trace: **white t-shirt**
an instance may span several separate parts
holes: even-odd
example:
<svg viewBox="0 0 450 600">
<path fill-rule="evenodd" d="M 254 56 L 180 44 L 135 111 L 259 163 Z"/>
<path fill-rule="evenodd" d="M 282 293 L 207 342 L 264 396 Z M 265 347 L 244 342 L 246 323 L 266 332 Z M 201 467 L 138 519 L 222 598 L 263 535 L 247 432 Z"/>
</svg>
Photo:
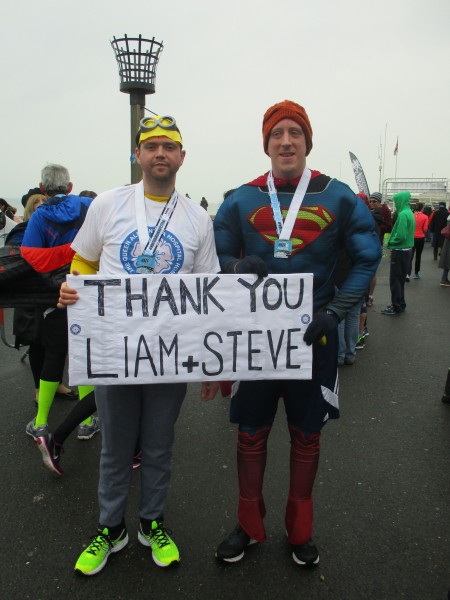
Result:
<svg viewBox="0 0 450 600">
<path fill-rule="evenodd" d="M 90 205 L 85 221 L 71 245 L 72 249 L 88 261 L 100 261 L 99 274 L 122 276 L 136 273 L 136 262 L 141 253 L 137 225 L 135 203 L 135 188 L 137 184 L 118 188 L 99 194 Z M 190 199 L 178 194 L 177 204 L 155 254 L 155 274 L 184 273 L 218 273 L 220 268 L 215 248 L 212 222 L 206 211 Z M 165 204 L 145 198 L 145 209 L 147 224 L 150 237 Z"/>
</svg>

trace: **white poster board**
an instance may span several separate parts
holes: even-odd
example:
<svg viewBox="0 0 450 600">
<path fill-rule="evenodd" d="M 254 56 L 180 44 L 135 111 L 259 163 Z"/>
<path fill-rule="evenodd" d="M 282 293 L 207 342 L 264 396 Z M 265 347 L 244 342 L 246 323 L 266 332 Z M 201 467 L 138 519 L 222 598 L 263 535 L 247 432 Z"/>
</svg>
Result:
<svg viewBox="0 0 450 600">
<path fill-rule="evenodd" d="M 71 385 L 88 385 L 187 382 L 214 380 L 310 379 L 312 371 L 312 350 L 303 342 L 303 335 L 312 317 L 313 274 L 270 275 L 260 280 L 254 275 L 188 274 L 184 275 L 137 275 L 119 278 L 98 275 L 68 276 L 68 284 L 78 291 L 79 301 L 68 308 L 69 352 L 69 376 Z"/>
</svg>

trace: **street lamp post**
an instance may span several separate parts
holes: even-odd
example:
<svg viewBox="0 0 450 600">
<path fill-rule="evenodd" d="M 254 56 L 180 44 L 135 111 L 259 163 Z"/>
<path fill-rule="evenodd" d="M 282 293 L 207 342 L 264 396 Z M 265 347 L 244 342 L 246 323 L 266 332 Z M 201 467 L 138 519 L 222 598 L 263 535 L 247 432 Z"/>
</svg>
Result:
<svg viewBox="0 0 450 600">
<path fill-rule="evenodd" d="M 156 70 L 163 47 L 163 43 L 156 41 L 154 37 L 150 39 L 144 39 L 140 34 L 138 38 L 131 38 L 126 35 L 118 40 L 115 36 L 111 43 L 118 65 L 120 80 L 120 91 L 129 94 L 130 98 L 130 151 L 131 173 L 131 184 L 139 181 L 141 177 L 140 169 L 135 160 L 134 151 L 136 145 L 135 137 L 138 130 L 140 121 L 144 117 L 145 101 L 145 95 L 155 93 Z"/>
</svg>

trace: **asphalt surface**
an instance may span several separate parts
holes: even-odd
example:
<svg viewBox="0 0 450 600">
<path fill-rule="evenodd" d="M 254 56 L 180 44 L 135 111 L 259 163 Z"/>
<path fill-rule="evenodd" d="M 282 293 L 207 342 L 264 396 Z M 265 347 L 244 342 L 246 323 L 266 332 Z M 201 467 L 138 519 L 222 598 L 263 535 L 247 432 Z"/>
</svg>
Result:
<svg viewBox="0 0 450 600">
<path fill-rule="evenodd" d="M 93 577 L 76 576 L 72 567 L 95 529 L 98 517 L 96 496 L 100 435 L 84 443 L 70 436 L 62 460 L 64 475 L 58 478 L 44 468 L 39 451 L 25 432 L 25 425 L 35 414 L 32 377 L 27 360 L 20 362 L 20 353 L 0 343 L 1 434 L 0 438 L 2 537 L 0 548 L 0 598 L 44 600 L 62 597 L 69 599 L 229 599 L 266 598 L 354 600 L 445 600 L 450 586 L 450 406 L 440 402 L 450 361 L 448 347 L 450 290 L 439 286 L 440 273 L 427 243 L 423 257 L 422 279 L 407 284 L 407 311 L 399 317 L 385 317 L 378 311 L 389 303 L 388 258 L 384 258 L 379 270 L 374 306 L 369 313 L 369 336 L 365 349 L 358 352 L 356 364 L 340 368 L 341 418 L 328 424 L 323 431 L 321 460 L 315 487 L 315 539 L 320 552 L 320 565 L 306 572 L 294 564 L 287 549 L 283 521 L 288 482 L 289 442 L 282 407 L 271 435 L 265 485 L 267 542 L 250 548 L 242 562 L 224 566 L 213 559 L 216 546 L 236 523 L 235 428 L 228 423 L 228 399 L 218 398 L 206 405 L 199 401 L 199 386 L 191 385 L 177 427 L 172 484 L 165 517 L 167 526 L 172 528 L 183 558 L 178 568 L 160 569 L 152 563 L 150 551 L 137 543 L 139 472 L 135 473 L 126 516 L 131 541 L 125 550 L 111 557 L 104 571 Z M 50 427 L 60 422 L 73 403 L 57 400 L 51 410 Z"/>
</svg>

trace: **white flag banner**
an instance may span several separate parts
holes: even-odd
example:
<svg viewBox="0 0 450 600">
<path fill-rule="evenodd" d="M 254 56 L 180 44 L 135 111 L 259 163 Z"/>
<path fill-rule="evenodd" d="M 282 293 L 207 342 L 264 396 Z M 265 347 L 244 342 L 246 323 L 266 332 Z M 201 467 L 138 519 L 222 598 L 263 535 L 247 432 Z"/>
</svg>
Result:
<svg viewBox="0 0 450 600">
<path fill-rule="evenodd" d="M 191 274 L 179 275 L 159 275 L 153 274 L 119 278 L 96 275 L 67 277 L 68 285 L 77 290 L 80 299 L 68 308 L 69 352 L 69 385 L 96 385 L 188 382 L 214 380 L 312 379 L 312 349 L 303 342 L 303 335 L 312 318 L 313 274 L 270 275 L 262 280 L 253 275 Z"/>
</svg>

